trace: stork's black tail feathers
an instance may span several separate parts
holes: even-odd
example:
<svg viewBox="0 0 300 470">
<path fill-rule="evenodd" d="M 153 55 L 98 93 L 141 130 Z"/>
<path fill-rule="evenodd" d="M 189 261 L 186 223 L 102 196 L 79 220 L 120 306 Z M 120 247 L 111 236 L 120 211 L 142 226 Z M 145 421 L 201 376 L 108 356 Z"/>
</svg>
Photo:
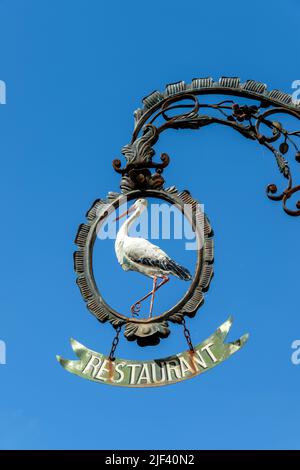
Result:
<svg viewBox="0 0 300 470">
<path fill-rule="evenodd" d="M 171 274 L 183 280 L 188 281 L 192 279 L 192 277 L 190 273 L 187 269 L 182 266 L 178 264 L 170 258 L 166 256 L 167 257 L 161 258 L 150 258 L 144 257 L 133 260 L 137 263 L 142 264 L 146 266 L 157 268 L 163 274 L 164 271 L 167 274 Z"/>
<path fill-rule="evenodd" d="M 168 267 L 171 272 L 177 277 L 183 280 L 188 281 L 192 279 L 192 277 L 190 273 L 187 269 L 182 266 L 178 264 L 174 261 L 170 259 L 169 261 L 168 259 Z"/>
</svg>

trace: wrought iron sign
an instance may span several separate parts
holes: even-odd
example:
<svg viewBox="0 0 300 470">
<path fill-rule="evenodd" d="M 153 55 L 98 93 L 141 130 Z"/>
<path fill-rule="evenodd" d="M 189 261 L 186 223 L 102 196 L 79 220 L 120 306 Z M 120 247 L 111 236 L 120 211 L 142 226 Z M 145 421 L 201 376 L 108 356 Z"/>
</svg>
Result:
<svg viewBox="0 0 300 470">
<path fill-rule="evenodd" d="M 233 342 L 226 344 L 225 339 L 233 322 L 231 317 L 207 339 L 194 347 L 191 336 L 186 324 L 186 317 L 192 318 L 203 304 L 205 293 L 208 289 L 213 275 L 214 252 L 213 245 L 213 231 L 209 221 L 196 199 L 187 191 L 180 191 L 173 186 L 166 188 L 163 173 L 171 160 L 166 152 L 162 154 L 159 162 L 154 160 L 155 153 L 154 148 L 162 132 L 172 129 L 200 129 L 211 124 L 220 124 L 230 127 L 249 139 L 267 148 L 274 159 L 286 183 L 285 188 L 280 191 L 273 182 L 266 187 L 267 197 L 273 201 L 281 201 L 283 209 L 290 216 L 300 216 L 300 203 L 297 199 L 300 187 L 294 185 L 287 155 L 293 155 L 300 164 L 300 153 L 297 141 L 300 136 L 300 106 L 293 103 L 291 96 L 278 90 L 268 91 L 265 84 L 251 80 L 241 83 L 239 78 L 223 78 L 216 82 L 209 78 L 194 79 L 190 85 L 180 82 L 168 85 L 163 93 L 156 91 L 144 98 L 142 108 L 135 111 L 135 126 L 131 142 L 121 149 L 126 161 L 123 166 L 120 159 L 113 160 L 113 168 L 121 176 L 120 193 L 112 192 L 104 199 L 97 200 L 87 213 L 87 219 L 79 228 L 76 238 L 77 251 L 73 254 L 78 286 L 90 312 L 101 322 L 110 322 L 116 333 L 110 353 L 106 356 L 91 350 L 71 339 L 71 345 L 79 360 L 65 360 L 58 356 L 58 360 L 65 369 L 82 377 L 101 383 L 125 386 L 156 386 L 170 384 L 193 377 L 219 364 L 241 348 L 247 340 L 248 334 Z M 93 250 L 98 231 L 110 215 L 121 207 L 125 201 L 131 203 L 129 209 L 115 220 L 127 216 L 116 238 L 115 251 L 119 263 L 124 270 L 136 271 L 152 279 L 151 290 L 129 307 L 127 312 L 118 312 L 107 303 L 95 278 L 93 268 Z M 142 238 L 130 237 L 130 226 L 147 208 L 149 198 L 157 198 L 177 207 L 188 220 L 197 238 L 197 260 L 194 274 L 157 246 Z M 141 346 L 157 344 L 160 340 L 169 337 L 171 323 L 181 324 L 189 349 L 172 357 L 150 361 L 136 361 L 114 358 L 122 327 L 125 337 Z M 186 294 L 168 310 L 158 315 L 153 315 L 153 307 L 157 291 L 169 282 L 173 275 L 189 284 Z M 141 309 L 147 298 L 150 303 L 147 316 L 141 316 Z M 220 99 L 212 100 L 211 95 L 220 95 Z M 296 128 L 290 128 L 293 122 Z"/>
</svg>

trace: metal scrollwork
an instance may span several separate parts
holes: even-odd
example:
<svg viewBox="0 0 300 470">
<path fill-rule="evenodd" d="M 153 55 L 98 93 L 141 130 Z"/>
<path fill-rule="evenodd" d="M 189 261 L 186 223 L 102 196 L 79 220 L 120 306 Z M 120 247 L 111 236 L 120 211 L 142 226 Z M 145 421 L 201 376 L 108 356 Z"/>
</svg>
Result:
<svg viewBox="0 0 300 470">
<path fill-rule="evenodd" d="M 131 142 L 122 149 L 127 162 L 126 166 L 122 169 L 120 159 L 114 160 L 113 165 L 116 171 L 122 174 L 121 188 L 124 193 L 135 189 L 162 188 L 164 183 L 162 172 L 169 162 L 168 154 L 162 154 L 160 163 L 156 163 L 152 160 L 155 153 L 153 147 L 158 140 L 161 133 L 169 129 L 198 129 L 211 124 L 220 124 L 230 127 L 250 139 L 266 147 L 273 155 L 280 171 L 284 178 L 288 180 L 287 188 L 280 194 L 277 187 L 274 183 L 268 185 L 266 191 L 269 199 L 275 201 L 282 201 L 284 211 L 290 215 L 296 216 L 300 215 L 300 201 L 296 202 L 296 209 L 289 209 L 285 203 L 300 191 L 300 186 L 294 186 L 289 163 L 285 156 L 294 150 L 296 162 L 300 162 L 300 150 L 296 141 L 300 138 L 300 130 L 295 129 L 289 130 L 281 122 L 276 119 L 276 115 L 285 115 L 300 121 L 300 105 L 293 102 L 291 96 L 278 90 L 268 91 L 265 84 L 251 80 L 242 83 L 238 77 L 221 77 L 219 81 L 215 81 L 211 78 L 195 78 L 190 85 L 182 81 L 168 85 L 163 93 L 156 91 L 143 99 L 143 108 L 135 111 L 135 127 Z M 210 105 L 199 99 L 206 95 L 226 95 L 235 98 L 223 100 Z M 255 102 L 250 105 L 239 101 L 245 98 L 250 99 Z M 151 175 L 151 169 L 155 169 L 155 173 Z"/>
</svg>

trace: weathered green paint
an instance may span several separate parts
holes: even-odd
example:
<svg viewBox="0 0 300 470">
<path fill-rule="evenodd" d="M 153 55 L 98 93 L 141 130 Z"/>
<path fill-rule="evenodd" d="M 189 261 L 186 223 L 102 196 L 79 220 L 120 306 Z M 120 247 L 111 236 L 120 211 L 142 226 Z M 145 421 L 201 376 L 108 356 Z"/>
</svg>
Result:
<svg viewBox="0 0 300 470">
<path fill-rule="evenodd" d="M 230 343 L 224 343 L 226 337 L 231 327 L 233 319 L 231 317 L 223 324 L 207 339 L 196 346 L 194 352 L 186 351 L 167 358 L 148 361 L 137 361 L 121 359 L 116 358 L 114 361 L 110 361 L 108 357 L 100 353 L 90 350 L 75 340 L 71 339 L 71 344 L 75 353 L 80 360 L 67 360 L 63 359 L 58 355 L 57 358 L 60 363 L 66 370 L 83 378 L 101 383 L 120 386 L 133 387 L 143 387 L 160 386 L 172 384 L 194 377 L 214 367 L 222 362 L 240 349 L 246 342 L 248 338 L 248 334 L 243 335 L 240 339 Z"/>
</svg>

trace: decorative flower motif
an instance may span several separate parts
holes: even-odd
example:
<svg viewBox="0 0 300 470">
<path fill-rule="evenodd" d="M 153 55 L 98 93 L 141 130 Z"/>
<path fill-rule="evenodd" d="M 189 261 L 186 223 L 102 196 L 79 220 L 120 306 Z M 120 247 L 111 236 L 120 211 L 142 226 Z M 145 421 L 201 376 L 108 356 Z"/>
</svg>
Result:
<svg viewBox="0 0 300 470">
<path fill-rule="evenodd" d="M 170 332 L 167 321 L 160 321 L 162 322 L 148 323 L 126 323 L 124 335 L 130 341 L 137 340 L 138 345 L 142 346 L 149 345 L 153 345 L 158 344 L 161 338 L 165 338 L 169 336 Z"/>
</svg>

